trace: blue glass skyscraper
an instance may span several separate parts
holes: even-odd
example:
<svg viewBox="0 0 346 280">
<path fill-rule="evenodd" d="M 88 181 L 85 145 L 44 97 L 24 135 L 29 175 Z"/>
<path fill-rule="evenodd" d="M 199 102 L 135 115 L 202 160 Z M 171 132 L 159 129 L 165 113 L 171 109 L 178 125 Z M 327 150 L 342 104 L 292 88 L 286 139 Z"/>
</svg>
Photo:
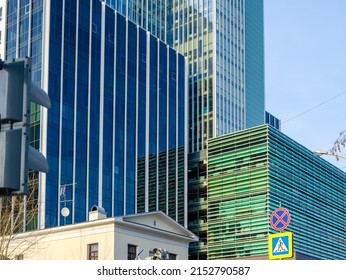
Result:
<svg viewBox="0 0 346 280">
<path fill-rule="evenodd" d="M 206 148 L 206 140 L 217 136 L 263 123 L 264 119 L 263 0 L 227 0 L 223 1 L 189 0 L 144 0 L 119 1 L 109 0 L 46 1 L 40 0 L 6 0 L 5 59 L 28 55 L 33 57 L 33 80 L 48 91 L 55 105 L 49 112 L 37 110 L 38 121 L 33 124 L 37 146 L 47 153 L 53 175 L 40 175 L 40 186 L 47 186 L 41 190 L 41 200 L 47 204 L 43 208 L 48 210 L 41 218 L 41 223 L 61 224 L 58 213 L 66 201 L 73 200 L 74 213 L 83 213 L 79 218 L 72 215 L 67 222 L 74 222 L 84 217 L 92 204 L 107 205 L 108 214 L 154 209 L 159 204 L 167 212 L 182 209 L 165 195 L 172 189 L 171 197 L 178 193 L 177 198 L 182 194 L 181 176 L 182 168 L 172 168 L 181 162 L 180 150 L 170 153 L 171 146 L 178 147 L 179 136 L 170 136 L 171 124 L 180 130 L 182 119 L 179 109 L 181 98 L 177 101 L 178 107 L 173 114 L 170 102 L 174 102 L 174 93 L 179 97 L 179 77 L 184 77 L 178 63 L 171 63 L 174 51 L 169 48 L 167 67 L 161 67 L 163 43 L 156 45 L 146 37 L 145 66 L 141 65 L 144 53 L 138 33 L 147 31 L 186 56 L 188 65 L 186 70 L 188 99 L 188 105 L 184 105 L 184 111 L 189 112 L 185 129 L 188 134 L 188 152 L 197 152 Z M 141 106 L 133 110 L 131 94 L 140 99 L 141 86 L 145 86 L 145 130 L 141 129 L 144 115 L 140 115 Z M 133 136 L 128 133 L 132 127 L 136 127 L 136 142 L 145 134 L 145 155 L 140 158 L 141 142 L 136 147 L 134 155 L 128 155 Z M 166 152 L 162 154 L 162 133 L 165 122 L 170 125 L 166 132 Z M 111 6 L 130 21 L 121 24 L 119 15 L 111 17 Z M 113 91 L 127 92 L 123 97 L 109 95 Z M 104 195 L 111 190 L 103 187 L 105 183 L 111 187 L 112 197 Z M 161 135 L 155 144 L 146 140 Z M 162 113 L 161 107 L 165 100 L 166 93 L 167 105 Z M 135 166 L 129 164 L 135 157 L 139 157 Z M 135 60 L 128 54 L 133 51 L 137 53 Z M 156 126 L 151 124 L 156 112 Z M 145 80 L 140 72 L 145 67 Z M 136 114 L 135 122 L 128 118 Z M 157 104 L 156 109 L 150 110 L 152 104 Z M 149 94 L 157 92 L 156 99 Z M 112 147 L 105 152 L 103 146 Z M 152 157 L 152 150 L 156 150 L 156 156 Z M 184 59 L 176 56 L 176 62 Z M 132 25 L 130 20 L 142 28 Z M 167 75 L 166 79 L 161 78 L 162 74 Z M 166 112 L 166 118 L 159 117 Z M 139 197 L 132 203 L 132 197 Z M 56 188 L 64 186 L 60 192 Z"/>
<path fill-rule="evenodd" d="M 40 227 L 48 227 L 85 221 L 92 206 L 102 206 L 109 216 L 113 216 L 146 211 L 163 211 L 180 223 L 186 226 L 187 155 L 186 96 L 187 82 L 185 73 L 186 59 L 170 47 L 99 0 L 87 0 L 71 1 L 7 0 L 6 5 L 6 39 L 5 60 L 30 55 L 33 61 L 33 81 L 47 90 L 52 103 L 51 110 L 32 110 L 36 118 L 32 125 L 32 139 L 47 156 L 50 170 L 47 175 L 40 175 L 38 198 Z M 71 214 L 65 218 L 60 214 L 63 207 L 69 208 Z"/>
</svg>

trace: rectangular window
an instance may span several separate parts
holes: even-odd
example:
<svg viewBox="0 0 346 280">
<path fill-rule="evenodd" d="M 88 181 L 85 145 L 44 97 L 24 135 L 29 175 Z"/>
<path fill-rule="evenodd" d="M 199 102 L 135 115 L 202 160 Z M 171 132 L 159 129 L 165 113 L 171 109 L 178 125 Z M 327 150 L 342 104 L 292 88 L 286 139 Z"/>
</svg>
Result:
<svg viewBox="0 0 346 280">
<path fill-rule="evenodd" d="M 137 247 L 136 245 L 128 244 L 128 258 L 126 259 L 131 260 L 135 260 L 137 255 Z"/>
<path fill-rule="evenodd" d="M 88 260 L 98 260 L 98 243 L 93 243 L 95 244 L 88 244 Z"/>
<path fill-rule="evenodd" d="M 168 260 L 177 260 L 177 255 L 172 253 L 169 253 L 168 258 Z"/>
</svg>

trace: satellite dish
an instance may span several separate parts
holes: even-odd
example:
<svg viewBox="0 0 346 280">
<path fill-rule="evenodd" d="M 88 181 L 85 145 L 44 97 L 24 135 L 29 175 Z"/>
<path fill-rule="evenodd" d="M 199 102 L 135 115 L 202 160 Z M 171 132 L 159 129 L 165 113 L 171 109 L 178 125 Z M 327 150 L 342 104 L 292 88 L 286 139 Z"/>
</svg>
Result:
<svg viewBox="0 0 346 280">
<path fill-rule="evenodd" d="M 61 209 L 61 212 L 62 216 L 66 217 L 69 216 L 70 212 L 70 210 L 66 207 L 65 207 Z"/>
</svg>

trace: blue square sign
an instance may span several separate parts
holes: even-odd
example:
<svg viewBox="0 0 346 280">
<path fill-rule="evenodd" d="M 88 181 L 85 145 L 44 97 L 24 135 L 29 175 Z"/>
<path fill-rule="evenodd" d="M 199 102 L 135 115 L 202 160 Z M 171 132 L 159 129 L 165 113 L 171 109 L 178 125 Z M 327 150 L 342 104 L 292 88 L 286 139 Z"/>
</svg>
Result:
<svg viewBox="0 0 346 280">
<path fill-rule="evenodd" d="M 293 257 L 293 236 L 292 232 L 283 232 L 285 233 L 272 234 L 268 236 L 268 247 L 269 259 L 276 259 L 289 258 Z"/>
</svg>

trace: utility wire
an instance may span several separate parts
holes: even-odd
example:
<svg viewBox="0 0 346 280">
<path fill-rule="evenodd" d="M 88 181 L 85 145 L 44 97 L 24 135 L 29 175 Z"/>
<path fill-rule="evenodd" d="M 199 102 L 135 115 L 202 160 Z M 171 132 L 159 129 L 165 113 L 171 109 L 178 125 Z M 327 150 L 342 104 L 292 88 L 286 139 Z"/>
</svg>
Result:
<svg viewBox="0 0 346 280">
<path fill-rule="evenodd" d="M 335 99 L 340 96 L 346 93 L 346 91 L 344 91 L 336 95 L 329 99 L 328 99 L 321 103 L 312 107 L 309 109 L 290 118 L 282 122 L 283 123 L 285 123 L 297 118 L 323 105 L 334 99 Z"/>
</svg>

